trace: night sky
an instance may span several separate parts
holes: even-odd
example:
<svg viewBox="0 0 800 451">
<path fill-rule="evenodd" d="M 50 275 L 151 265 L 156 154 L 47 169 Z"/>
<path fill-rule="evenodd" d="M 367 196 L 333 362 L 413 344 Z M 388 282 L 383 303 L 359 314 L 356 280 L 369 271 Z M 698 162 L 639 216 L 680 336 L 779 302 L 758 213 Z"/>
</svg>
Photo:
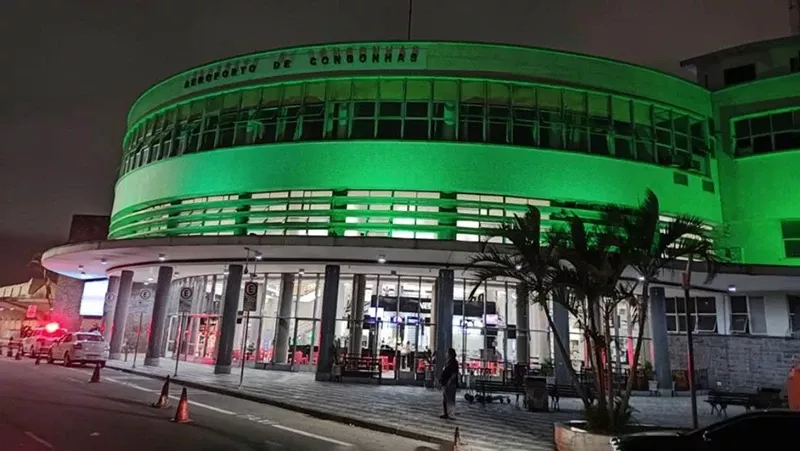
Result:
<svg viewBox="0 0 800 451">
<path fill-rule="evenodd" d="M 0 2 L 0 91 L 0 263 L 0 284 L 19 283 L 30 277 L 26 265 L 33 254 L 66 240 L 71 214 L 108 214 L 111 207 L 115 174 L 121 155 L 121 141 L 127 109 L 140 92 L 165 77 L 210 60 L 275 47 L 340 41 L 405 39 L 407 6 L 406 0 L 158 0 L 144 1 L 120 0 L 4 0 Z M 677 72 L 679 60 L 746 42 L 783 36 L 789 33 L 787 0 L 415 0 L 413 38 L 503 42 L 555 48 L 606 56 Z"/>
</svg>

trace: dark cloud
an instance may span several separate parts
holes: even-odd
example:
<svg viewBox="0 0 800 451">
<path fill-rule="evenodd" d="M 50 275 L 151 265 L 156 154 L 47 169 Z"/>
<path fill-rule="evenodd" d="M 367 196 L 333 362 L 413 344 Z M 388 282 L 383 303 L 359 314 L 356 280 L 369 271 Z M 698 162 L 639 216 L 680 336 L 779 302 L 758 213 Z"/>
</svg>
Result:
<svg viewBox="0 0 800 451">
<path fill-rule="evenodd" d="M 65 239 L 72 213 L 103 214 L 110 209 L 127 107 L 143 89 L 164 77 L 206 61 L 268 48 L 321 42 L 405 38 L 407 2 L 396 0 L 296 0 L 292 1 L 240 0 L 96 1 L 85 0 L 0 1 L 0 53 L 4 61 L 0 70 L 0 210 L 0 234 L 12 237 L 0 243 L 0 283 L 13 282 L 18 275 L 11 270 L 27 263 L 29 252 Z M 632 0 L 570 0 L 548 1 L 514 0 L 416 0 L 414 38 L 508 42 L 592 53 L 677 71 L 681 59 L 727 46 L 787 34 L 789 24 L 786 0 L 674 0 L 667 2 Z"/>
</svg>

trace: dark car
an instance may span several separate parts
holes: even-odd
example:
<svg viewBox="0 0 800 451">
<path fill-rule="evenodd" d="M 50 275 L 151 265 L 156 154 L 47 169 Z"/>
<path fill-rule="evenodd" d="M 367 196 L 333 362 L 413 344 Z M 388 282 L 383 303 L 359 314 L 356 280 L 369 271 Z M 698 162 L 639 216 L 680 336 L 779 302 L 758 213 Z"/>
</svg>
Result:
<svg viewBox="0 0 800 451">
<path fill-rule="evenodd" d="M 660 451 L 687 450 L 710 451 L 757 449 L 769 450 L 771 445 L 779 442 L 784 449 L 797 449 L 800 438 L 800 411 L 780 410 L 759 410 L 732 417 L 706 427 L 688 432 L 668 431 L 645 432 L 616 437 L 611 440 L 612 448 L 616 451 Z"/>
</svg>

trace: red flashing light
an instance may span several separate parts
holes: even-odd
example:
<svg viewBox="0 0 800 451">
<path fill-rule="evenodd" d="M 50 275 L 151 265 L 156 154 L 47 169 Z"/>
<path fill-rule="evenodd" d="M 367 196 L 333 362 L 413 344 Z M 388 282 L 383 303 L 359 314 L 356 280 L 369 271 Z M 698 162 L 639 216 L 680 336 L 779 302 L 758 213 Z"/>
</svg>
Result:
<svg viewBox="0 0 800 451">
<path fill-rule="evenodd" d="M 52 333 L 56 331 L 60 328 L 60 325 L 59 324 L 55 322 L 52 322 L 45 325 L 45 329 L 48 333 Z"/>
</svg>

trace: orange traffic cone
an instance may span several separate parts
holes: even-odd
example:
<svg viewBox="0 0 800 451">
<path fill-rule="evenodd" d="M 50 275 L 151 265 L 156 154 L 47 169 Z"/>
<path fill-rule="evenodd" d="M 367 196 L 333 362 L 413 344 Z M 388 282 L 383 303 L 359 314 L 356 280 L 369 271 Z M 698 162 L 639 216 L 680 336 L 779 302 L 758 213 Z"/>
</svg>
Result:
<svg viewBox="0 0 800 451">
<path fill-rule="evenodd" d="M 170 382 L 170 378 L 168 375 L 162 387 L 161 393 L 158 400 L 151 405 L 152 407 L 159 408 L 168 408 L 169 386 Z"/>
<path fill-rule="evenodd" d="M 100 365 L 96 363 L 93 373 L 89 382 L 92 383 L 96 383 L 100 382 Z"/>
<path fill-rule="evenodd" d="M 188 402 L 188 397 L 186 387 L 183 388 L 178 405 L 175 416 L 172 421 L 178 423 L 187 423 L 191 422 L 189 417 Z"/>
</svg>

